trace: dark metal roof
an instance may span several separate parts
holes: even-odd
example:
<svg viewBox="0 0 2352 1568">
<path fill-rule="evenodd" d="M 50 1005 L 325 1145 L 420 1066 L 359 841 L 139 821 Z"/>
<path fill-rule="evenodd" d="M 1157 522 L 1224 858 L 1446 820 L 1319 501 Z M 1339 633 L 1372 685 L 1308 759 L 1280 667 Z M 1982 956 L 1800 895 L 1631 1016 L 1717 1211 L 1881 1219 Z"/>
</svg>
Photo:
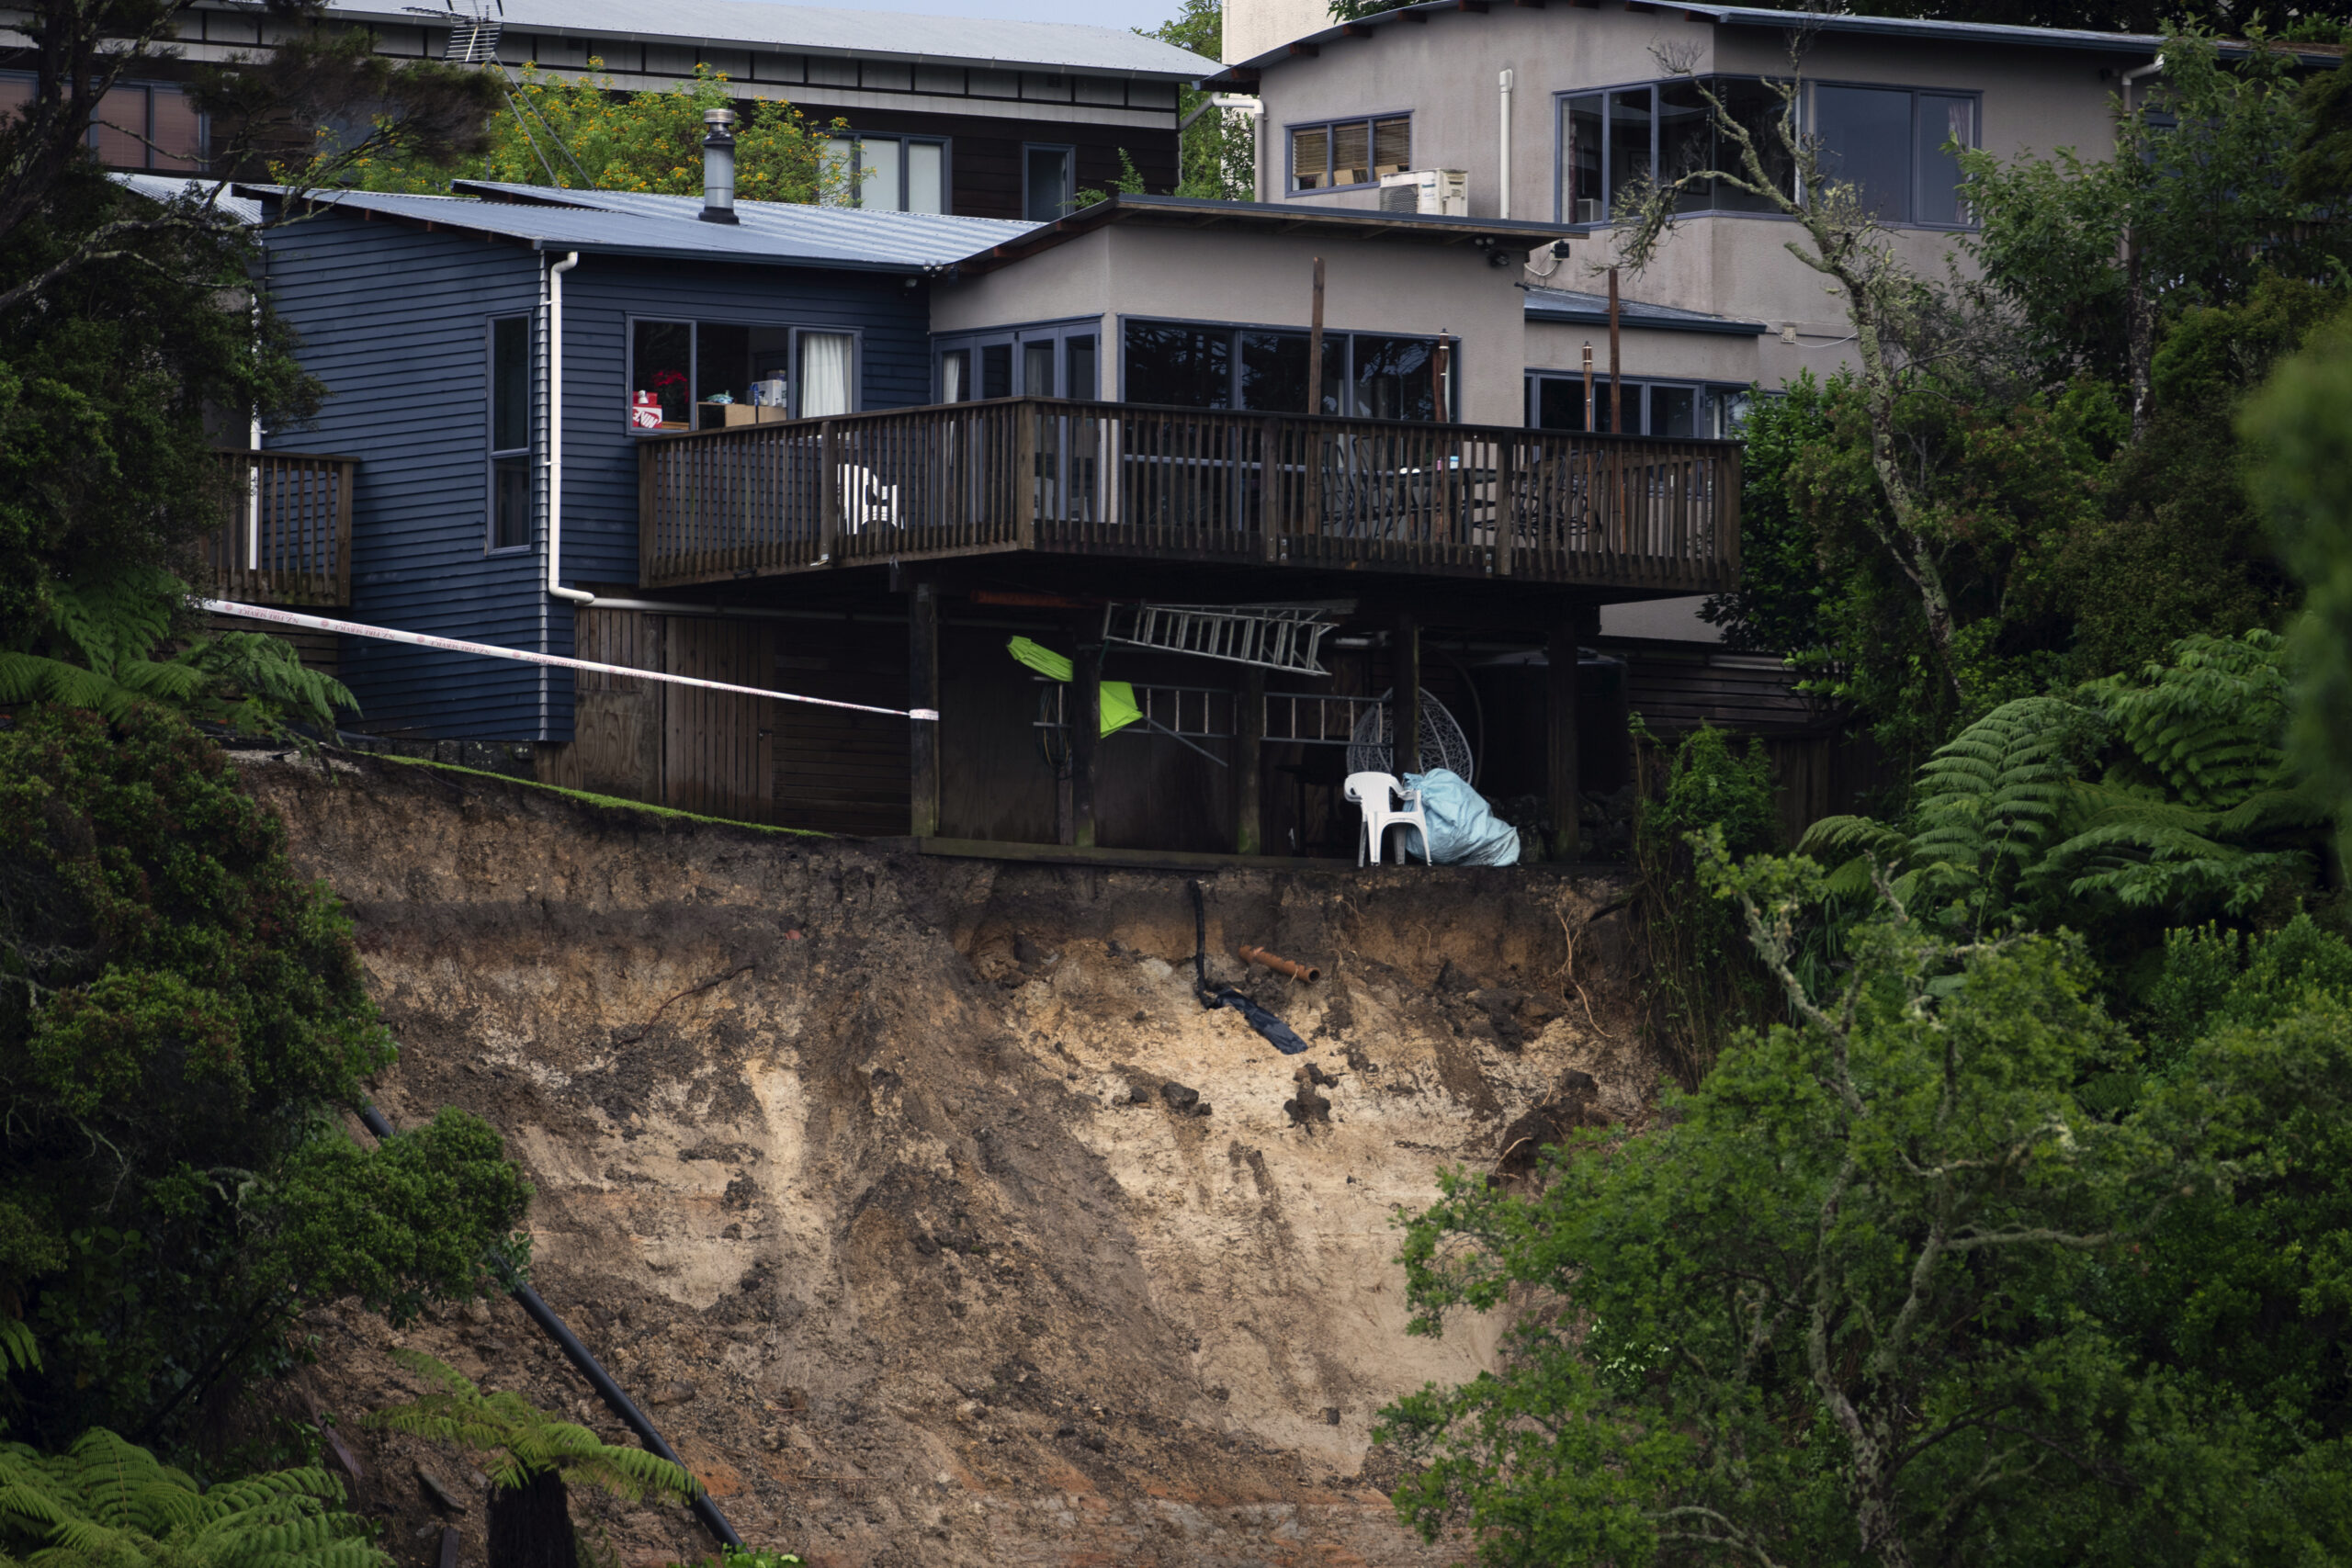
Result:
<svg viewBox="0 0 2352 1568">
<path fill-rule="evenodd" d="M 1768 324 L 1672 307 L 1620 299 L 1619 307 L 1620 326 L 1630 329 L 1747 336 L 1764 335 L 1770 330 Z M 1565 323 L 1605 326 L 1610 321 L 1606 295 L 1528 286 L 1525 310 L 1526 320 Z"/>
<path fill-rule="evenodd" d="M 505 237 L 541 248 L 729 262 L 908 272 L 942 268 L 972 254 L 1032 232 L 1036 225 L 989 220 L 739 200 L 736 225 L 701 221 L 701 197 L 483 185 L 456 196 L 427 196 L 359 192 L 311 193 L 315 206 Z M 281 186 L 238 186 L 240 194 L 283 197 Z M 475 189 L 496 194 L 492 200 L 470 194 Z"/>
<path fill-rule="evenodd" d="M 1129 29 L 1089 25 L 752 3 L 748 0 L 666 0 L 655 6 L 627 0 L 502 0 L 499 14 L 508 30 L 551 33 L 574 38 L 607 37 L 650 42 L 862 57 L 890 56 L 914 62 L 1037 70 L 1191 81 L 1216 72 L 1218 64 Z M 328 14 L 335 18 L 410 27 L 434 24 L 397 0 L 329 0 Z M 461 0 L 452 16 L 470 17 L 470 8 Z"/>
<path fill-rule="evenodd" d="M 1114 193 L 1107 200 L 999 243 L 962 262 L 956 271 L 968 274 L 991 270 L 1110 224 L 1127 223 L 1196 230 L 1219 229 L 1283 233 L 1304 231 L 1346 238 L 1392 240 L 1471 246 L 1486 251 L 1520 252 L 1569 234 L 1562 224 L 1516 220 L 1453 218 L 1289 203 L 1242 203 L 1204 198 Z"/>
<path fill-rule="evenodd" d="M 2165 40 L 2161 35 L 1834 14 L 1686 2 L 1672 4 L 1639 4 L 1638 8 L 1725 26 L 1788 30 L 1801 28 L 1939 43 L 1971 43 L 2141 56 L 2157 53 Z M 1385 24 L 1410 17 L 1419 23 L 1440 12 L 1487 13 L 1489 0 L 1418 0 L 1409 4 L 1329 27 L 1231 66 L 1216 80 L 1221 84 L 1251 80 L 1262 70 L 1346 39 L 1369 37 Z M 2314 46 L 2292 46 L 2309 65 L 2338 64 L 2342 51 Z"/>
</svg>

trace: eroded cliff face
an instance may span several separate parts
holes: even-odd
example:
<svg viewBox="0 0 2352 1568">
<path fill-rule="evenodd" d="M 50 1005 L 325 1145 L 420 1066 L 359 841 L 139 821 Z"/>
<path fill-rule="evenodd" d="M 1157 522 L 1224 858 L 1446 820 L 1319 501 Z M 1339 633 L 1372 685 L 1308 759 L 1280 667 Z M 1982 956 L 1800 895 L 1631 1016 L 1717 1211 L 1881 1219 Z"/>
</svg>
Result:
<svg viewBox="0 0 2352 1568">
<path fill-rule="evenodd" d="M 1430 1200 L 1441 1165 L 1486 1169 L 1544 1125 L 1638 1114 L 1658 1075 L 1633 1043 L 1618 886 L 1559 872 L 1389 869 L 1338 876 L 1259 869 L 1204 875 L 1210 977 L 1240 983 L 1309 1041 L 1306 1056 L 1283 1057 L 1231 1010 L 1204 1011 L 1193 992 L 1193 918 L 1183 874 L 925 858 L 900 845 L 786 837 L 596 809 L 525 787 L 377 762 L 335 779 L 274 762 L 249 774 L 288 822 L 295 859 L 345 899 L 401 1062 L 377 1085 L 378 1104 L 402 1126 L 456 1103 L 497 1123 L 534 1179 L 534 1280 L 703 1476 L 746 1539 L 840 1564 L 1447 1562 L 1458 1551 L 1425 1547 L 1396 1524 L 1382 1489 L 1394 1466 L 1369 1440 L 1379 1406 L 1418 1385 L 1475 1374 L 1494 1348 L 1488 1325 L 1408 1337 L 1393 1217 Z M 309 1322 L 319 1361 L 298 1381 L 293 1413 L 335 1416 L 362 1506 L 393 1520 L 389 1545 L 420 1562 L 452 1521 L 480 1561 L 481 1483 L 461 1458 L 356 1428 L 356 1416 L 414 1386 L 382 1353 L 404 1342 L 618 1438 L 621 1430 L 508 1302 L 392 1330 L 348 1305 Z M 684 1509 L 582 1506 L 624 1562 L 662 1563 L 708 1550 Z M 1322 966 L 1315 986 L 1244 971 L 1232 953 L 1246 941 Z"/>
</svg>

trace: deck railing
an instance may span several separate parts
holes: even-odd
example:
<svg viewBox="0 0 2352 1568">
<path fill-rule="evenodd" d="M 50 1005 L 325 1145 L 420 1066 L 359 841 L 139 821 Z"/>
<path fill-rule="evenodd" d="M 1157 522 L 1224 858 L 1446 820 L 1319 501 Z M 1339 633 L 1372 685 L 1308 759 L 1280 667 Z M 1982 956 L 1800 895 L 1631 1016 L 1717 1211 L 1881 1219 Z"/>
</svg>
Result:
<svg viewBox="0 0 2352 1568">
<path fill-rule="evenodd" d="M 1585 435 L 1528 429 L 1186 410 L 1021 398 L 775 423 L 644 440 L 640 449 L 641 582 L 673 586 L 876 560 L 1028 550 L 1320 568 L 1351 567 L 1708 592 L 1730 586 L 1737 568 L 1738 447 L 1726 441 Z"/>
<path fill-rule="evenodd" d="M 331 606 L 349 604 L 353 482 L 356 458 L 282 452 L 220 451 L 230 522 L 209 537 L 202 547 L 213 592 L 229 601 L 281 605 Z"/>
</svg>

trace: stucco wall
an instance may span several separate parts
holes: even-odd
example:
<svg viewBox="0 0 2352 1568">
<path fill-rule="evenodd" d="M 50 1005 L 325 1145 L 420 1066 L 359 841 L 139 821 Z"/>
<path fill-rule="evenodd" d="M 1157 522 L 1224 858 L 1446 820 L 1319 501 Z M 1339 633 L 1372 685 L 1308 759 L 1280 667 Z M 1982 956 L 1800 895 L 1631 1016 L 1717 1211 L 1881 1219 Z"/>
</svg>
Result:
<svg viewBox="0 0 2352 1568">
<path fill-rule="evenodd" d="M 1458 340 L 1462 417 L 1472 423 L 1522 423 L 1523 299 L 1512 271 L 1492 267 L 1470 247 L 1325 236 L 1120 225 L 1101 230 L 975 279 L 941 287 L 933 302 L 933 332 L 944 333 L 1097 313 L 1105 314 L 1105 342 L 1118 345 L 1117 315 L 1306 329 L 1310 319 L 1312 259 L 1319 254 L 1327 262 L 1326 329 L 1416 335 L 1450 334 Z M 1105 394 L 1121 384 L 1116 352 L 1103 363 Z"/>
<path fill-rule="evenodd" d="M 1499 216 L 1501 69 L 1514 71 L 1510 217 L 1550 220 L 1555 217 L 1556 93 L 1656 80 L 1668 74 L 1661 55 L 1695 71 L 1770 74 L 1788 70 L 1787 35 L 1768 29 L 1723 28 L 1677 13 L 1635 14 L 1609 0 L 1600 9 L 1499 7 L 1381 24 L 1371 38 L 1325 41 L 1318 53 L 1266 68 L 1261 87 L 1270 129 L 1264 169 L 1269 198 L 1358 209 L 1376 207 L 1376 191 L 1287 197 L 1287 126 L 1355 115 L 1412 113 L 1414 165 L 1466 171 L 1472 216 Z M 1811 79 L 1981 92 L 1980 144 L 2003 158 L 2069 146 L 2094 157 L 2111 148 L 2110 81 L 2099 74 L 2144 62 L 2142 55 L 1821 34 L 1813 40 L 1803 68 Z M 1647 272 L 1622 279 L 1626 298 L 1768 322 L 1776 332 L 1747 353 L 1769 386 L 1803 367 L 1825 372 L 1845 359 L 1838 341 L 1851 332 L 1841 303 L 1786 246 L 1800 231 L 1786 220 L 1699 217 L 1682 221 Z M 1961 232 L 1906 228 L 1893 233 L 1897 254 L 1915 270 L 1938 277 L 1958 263 Z M 1610 249 L 1604 234 L 1577 240 L 1575 257 L 1554 286 L 1594 290 Z M 1655 343 L 1660 369 L 1628 355 L 1628 373 L 1671 373 L 1661 367 L 1700 350 Z M 1780 343 L 1783 327 L 1796 328 L 1799 344 Z M 1531 334 L 1532 357 L 1547 332 Z"/>
</svg>

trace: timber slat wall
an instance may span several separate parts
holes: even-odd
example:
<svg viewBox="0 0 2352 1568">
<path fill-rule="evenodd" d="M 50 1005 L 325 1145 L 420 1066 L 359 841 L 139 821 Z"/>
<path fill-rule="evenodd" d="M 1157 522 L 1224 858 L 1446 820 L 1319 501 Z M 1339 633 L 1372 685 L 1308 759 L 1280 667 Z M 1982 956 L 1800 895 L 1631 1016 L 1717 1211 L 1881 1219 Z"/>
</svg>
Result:
<svg viewBox="0 0 2352 1568">
<path fill-rule="evenodd" d="M 1326 569 L 1364 567 L 1420 575 L 1476 576 L 1693 592 L 1728 588 L 1737 574 L 1739 460 L 1736 443 L 1187 410 L 1022 398 L 676 435 L 643 442 L 641 581 L 657 588 L 820 570 L 842 564 L 1025 550 Z"/>
</svg>

